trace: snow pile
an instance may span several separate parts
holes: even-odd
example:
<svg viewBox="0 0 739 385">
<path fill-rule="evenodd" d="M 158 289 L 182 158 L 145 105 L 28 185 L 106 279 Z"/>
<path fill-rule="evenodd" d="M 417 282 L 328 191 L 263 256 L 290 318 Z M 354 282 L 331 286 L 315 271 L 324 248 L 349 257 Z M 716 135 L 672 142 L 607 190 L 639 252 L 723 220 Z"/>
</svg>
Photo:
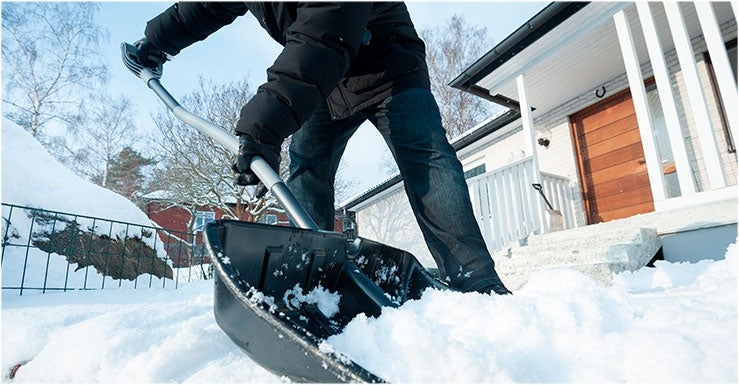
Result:
<svg viewBox="0 0 739 385">
<path fill-rule="evenodd" d="M 2 129 L 2 203 L 131 223 L 151 227 L 158 226 L 131 202 L 122 196 L 79 177 L 57 161 L 26 131 L 3 117 Z M 26 249 L 25 245 L 34 244 L 28 240 L 30 229 L 34 229 L 34 240 L 42 239 L 41 233 L 61 232 L 68 224 L 65 220 L 77 222 L 80 229 L 111 238 L 137 237 L 157 251 L 158 258 L 165 260 L 167 255 L 153 229 L 114 223 L 69 215 L 63 216 L 64 220 L 51 221 L 33 220 L 30 211 L 16 207 L 3 206 L 3 219 L 11 218 L 10 227 L 4 219 L 1 226 L 3 236 L 8 235 L 11 243 L 22 247 L 7 247 L 3 255 L 2 278 L 4 287 L 75 287 L 102 287 L 105 279 L 90 267 L 77 271 L 77 263 L 68 264 L 66 257 L 54 253 L 50 254 L 34 248 Z M 135 282 L 121 280 L 112 286 L 163 286 L 158 278 L 148 275 L 141 275 Z M 113 278 L 107 277 L 106 286 L 110 286 Z"/>
<path fill-rule="evenodd" d="M 156 226 L 148 217 L 131 202 L 122 196 L 79 177 L 57 161 L 26 131 L 4 117 L 2 123 L 2 202 L 4 203 L 102 218 L 151 226 Z M 14 213 L 13 220 L 17 219 Z M 121 229 L 113 233 L 118 233 Z"/>
<path fill-rule="evenodd" d="M 550 270 L 536 273 L 521 290 L 508 297 L 428 291 L 421 300 L 408 302 L 399 309 L 384 309 L 382 316 L 376 319 L 359 316 L 348 325 L 342 334 L 328 338 L 327 343 L 377 375 L 391 382 L 589 382 L 737 382 L 737 247 L 731 244 L 724 261 L 705 261 L 695 264 L 658 262 L 656 268 L 618 275 L 614 286 L 606 287 L 575 271 Z"/>
</svg>

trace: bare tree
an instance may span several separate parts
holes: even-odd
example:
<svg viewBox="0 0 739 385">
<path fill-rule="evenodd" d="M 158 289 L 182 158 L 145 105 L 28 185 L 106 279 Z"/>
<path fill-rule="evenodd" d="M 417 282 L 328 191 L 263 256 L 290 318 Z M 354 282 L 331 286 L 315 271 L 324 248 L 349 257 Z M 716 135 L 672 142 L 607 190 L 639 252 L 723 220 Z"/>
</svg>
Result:
<svg viewBox="0 0 739 385">
<path fill-rule="evenodd" d="M 337 171 L 335 178 L 334 188 L 335 200 L 337 204 L 351 197 L 350 195 L 358 183 L 357 181 L 351 180 L 345 176 L 347 165 L 343 160 L 339 165 Z"/>
<path fill-rule="evenodd" d="M 487 35 L 487 29 L 483 27 L 478 28 L 468 25 L 461 15 L 453 15 L 443 27 L 423 30 L 420 33 L 426 44 L 426 55 L 431 81 L 431 89 L 436 99 L 440 109 L 443 125 L 447 131 L 447 135 L 451 140 L 490 116 L 490 103 L 476 96 L 448 86 L 449 82 L 472 64 L 482 54 L 488 51 L 492 46 L 492 41 Z"/>
<path fill-rule="evenodd" d="M 79 116 L 68 125 L 68 132 L 74 140 L 72 145 L 66 144 L 67 150 L 72 154 L 71 158 L 64 161 L 77 172 L 95 183 L 107 188 L 110 172 L 116 158 L 125 148 L 132 146 L 140 139 L 133 121 L 133 107 L 129 99 L 123 96 L 113 98 L 103 93 L 97 93 L 93 102 L 81 104 L 79 108 Z"/>
<path fill-rule="evenodd" d="M 84 91 L 107 79 L 107 68 L 101 55 L 100 43 L 108 38 L 108 32 L 94 23 L 94 16 L 99 6 L 90 2 L 5 2 L 2 7 L 2 30 L 3 94 L 4 115 L 29 131 L 35 137 L 43 140 L 43 127 L 52 120 L 68 121 L 77 114 L 76 108 Z"/>
<path fill-rule="evenodd" d="M 168 111 L 162 110 L 153 116 L 157 131 L 158 137 L 153 139 L 157 147 L 158 166 L 153 173 L 154 187 L 168 192 L 166 202 L 170 206 L 180 207 L 190 212 L 193 226 L 196 208 L 203 206 L 216 207 L 228 213 L 231 217 L 241 219 L 257 219 L 267 207 L 275 206 L 275 199 L 270 197 L 255 199 L 255 188 L 234 185 L 233 180 L 234 175 L 231 167 L 236 155 L 211 138 L 180 122 Z M 183 107 L 219 126 L 232 130 L 236 126 L 241 108 L 254 94 L 247 80 L 218 84 L 200 77 L 198 89 L 181 100 Z M 283 175 L 287 170 L 285 149 L 284 144 L 281 169 Z"/>
</svg>

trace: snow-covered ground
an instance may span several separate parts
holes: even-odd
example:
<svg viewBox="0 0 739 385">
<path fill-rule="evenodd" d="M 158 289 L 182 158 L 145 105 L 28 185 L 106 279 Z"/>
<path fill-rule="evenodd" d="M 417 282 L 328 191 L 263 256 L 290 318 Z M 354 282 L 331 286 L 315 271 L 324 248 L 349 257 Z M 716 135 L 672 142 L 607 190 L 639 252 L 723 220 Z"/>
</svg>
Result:
<svg viewBox="0 0 739 385">
<path fill-rule="evenodd" d="M 342 333 L 327 340 L 328 345 L 390 382 L 443 382 L 466 383 L 491 382 L 628 382 L 632 383 L 737 382 L 737 247 L 731 244 L 723 261 L 704 260 L 696 264 L 657 262 L 656 268 L 616 275 L 613 286 L 604 286 L 572 270 L 537 271 L 525 286 L 510 297 L 466 294 L 428 290 L 420 300 L 410 301 L 398 309 L 386 308 L 378 319 L 357 316 Z M 256 365 L 230 341 L 215 323 L 212 281 L 202 281 L 175 287 L 36 294 L 2 293 L 2 356 L 0 364 L 4 383 L 12 368 L 21 363 L 12 382 L 159 383 L 182 382 L 217 383 L 269 383 L 286 381 Z M 2 201 L 11 196 L 28 198 L 23 202 L 7 202 L 110 218 L 109 207 L 92 207 L 106 192 L 90 188 L 77 189 L 72 195 L 64 195 L 72 178 L 49 178 L 58 174 L 48 162 L 35 169 L 40 159 L 46 159 L 32 138 L 7 121 L 3 121 Z M 116 215 L 137 217 L 142 214 L 122 206 Z M 16 167 L 26 167 L 21 180 L 8 179 Z M 9 143 L 23 148 L 10 157 Z M 3 280 L 7 265 L 3 262 Z"/>
<path fill-rule="evenodd" d="M 76 216 L 63 216 L 68 220 L 77 222 L 81 229 L 91 229 L 95 234 L 121 239 L 128 237 L 138 237 L 150 247 L 157 250 L 158 257 L 166 264 L 167 254 L 152 228 L 159 227 L 131 202 L 118 194 L 80 178 L 53 158 L 30 134 L 3 117 L 2 129 L 2 203 L 72 214 Z M 54 253 L 49 254 L 37 249 L 10 246 L 3 253 L 2 278 L 4 287 L 87 288 L 116 287 L 166 286 L 166 282 L 152 275 L 140 275 L 135 281 L 104 279 L 91 266 L 78 270 L 73 266 L 69 266 L 65 257 Z M 22 209 L 3 206 L 3 218 L 11 220 L 11 225 L 6 233 L 6 222 L 2 221 L 2 236 L 9 235 L 11 244 L 27 246 L 30 228 L 36 234 L 43 232 L 62 231 L 67 224 L 59 220 L 46 223 L 38 219 L 34 220 Z M 104 218 L 111 221 L 94 220 L 90 217 Z M 140 225 L 127 225 L 117 222 L 123 222 Z M 193 273 L 182 271 L 182 274 Z"/>
</svg>

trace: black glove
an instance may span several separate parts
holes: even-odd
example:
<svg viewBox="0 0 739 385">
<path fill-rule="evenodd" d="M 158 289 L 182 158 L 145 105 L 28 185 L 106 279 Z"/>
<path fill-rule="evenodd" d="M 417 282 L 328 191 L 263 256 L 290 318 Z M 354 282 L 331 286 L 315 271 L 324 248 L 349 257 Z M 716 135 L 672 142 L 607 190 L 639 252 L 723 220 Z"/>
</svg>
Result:
<svg viewBox="0 0 739 385">
<path fill-rule="evenodd" d="M 239 149 L 236 160 L 231 169 L 237 174 L 235 177 L 235 184 L 244 186 L 255 185 L 261 182 L 258 177 L 253 173 L 250 167 L 251 160 L 255 156 L 261 156 L 275 172 L 279 172 L 280 156 L 280 146 L 257 141 L 248 135 L 242 133 L 239 137 Z M 266 192 L 266 188 L 258 188 L 256 198 L 261 198 Z"/>
<path fill-rule="evenodd" d="M 155 70 L 168 60 L 167 54 L 159 49 L 146 38 L 142 38 L 134 43 L 133 45 L 138 48 L 138 52 L 136 56 L 136 61 L 141 65 Z"/>
</svg>

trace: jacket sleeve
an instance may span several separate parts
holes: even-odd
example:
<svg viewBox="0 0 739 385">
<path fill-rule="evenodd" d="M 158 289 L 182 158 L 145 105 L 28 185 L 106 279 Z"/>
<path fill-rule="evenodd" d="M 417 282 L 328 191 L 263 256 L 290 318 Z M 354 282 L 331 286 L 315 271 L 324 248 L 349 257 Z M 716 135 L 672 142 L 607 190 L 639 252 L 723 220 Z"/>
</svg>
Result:
<svg viewBox="0 0 739 385">
<path fill-rule="evenodd" d="M 147 23 L 145 31 L 146 38 L 158 48 L 171 55 L 176 55 L 183 49 L 196 42 L 204 39 L 222 27 L 231 23 L 238 17 L 244 15 L 248 10 L 243 2 L 181 2 L 175 4 Z"/>
<path fill-rule="evenodd" d="M 362 36 L 371 12 L 372 4 L 367 2 L 331 3 L 325 2 L 299 3 L 297 7 L 295 22 L 286 30 L 286 45 L 272 66 L 267 70 L 268 78 L 267 82 L 259 87 L 256 95 L 241 109 L 241 116 L 236 128 L 237 133 L 245 133 L 261 141 L 278 145 L 285 138 L 297 130 L 308 119 L 319 103 L 326 99 L 331 92 L 339 83 L 349 68 L 352 59 L 357 53 L 361 44 Z"/>
</svg>

